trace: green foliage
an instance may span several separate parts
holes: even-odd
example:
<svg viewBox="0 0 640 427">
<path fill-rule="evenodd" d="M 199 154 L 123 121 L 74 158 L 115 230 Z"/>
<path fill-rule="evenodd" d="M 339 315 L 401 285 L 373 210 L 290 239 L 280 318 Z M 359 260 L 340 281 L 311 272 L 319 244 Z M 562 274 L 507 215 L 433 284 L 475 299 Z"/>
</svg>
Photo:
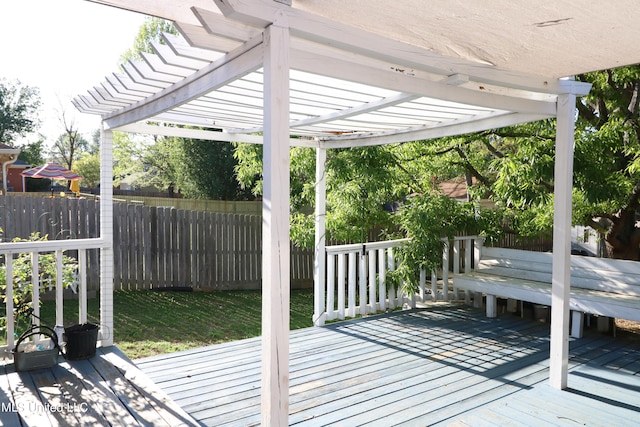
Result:
<svg viewBox="0 0 640 427">
<path fill-rule="evenodd" d="M 19 313 L 27 309 L 32 307 L 32 259 L 30 253 L 21 253 L 13 261 L 13 305 Z M 38 255 L 38 276 L 40 291 L 42 292 L 53 289 L 55 285 L 56 271 L 56 261 L 55 254 L 49 253 L 42 253 Z M 68 287 L 72 286 L 76 283 L 76 279 L 78 267 L 77 261 L 70 257 L 63 255 L 62 264 L 62 281 L 63 287 Z M 2 298 L 2 302 L 6 305 L 7 299 L 6 264 L 0 265 L 0 291 Z M 48 241 L 48 235 L 41 236 L 39 233 L 34 233 L 27 239 L 15 238 L 13 242 L 28 241 Z M 6 330 L 6 314 L 3 312 L 0 318 L 0 329 Z"/>
<path fill-rule="evenodd" d="M 390 212 L 385 209 L 385 205 L 398 199 L 396 180 L 397 171 L 394 167 L 396 159 L 386 146 L 330 150 L 327 156 L 327 222 L 328 237 L 342 241 L 362 241 L 370 229 L 378 229 L 382 232 L 390 232 L 394 227 Z M 313 245 L 313 207 L 315 203 L 315 159 L 316 153 L 314 149 L 295 147 L 290 150 L 291 226 L 291 236 L 293 241 L 300 246 L 309 247 Z M 238 145 L 235 154 L 237 160 L 236 173 L 241 184 L 256 195 L 262 195 L 262 148 L 257 146 Z"/>
<path fill-rule="evenodd" d="M 41 134 L 38 141 L 24 144 L 17 147 L 21 150 L 18 159 L 23 161 L 34 167 L 40 165 L 44 164 L 46 160 L 43 154 L 43 147 L 45 140 Z M 51 185 L 51 180 L 47 179 L 42 179 L 26 178 L 25 182 L 26 186 L 26 191 L 45 191 L 49 189 Z"/>
<path fill-rule="evenodd" d="M 31 132 L 35 131 L 39 125 L 38 113 L 41 104 L 39 92 L 37 88 L 22 85 L 19 81 L 10 82 L 5 79 L 0 79 L 0 143 L 11 145 L 15 138 L 26 135 Z"/>
<path fill-rule="evenodd" d="M 153 41 L 164 44 L 161 33 L 178 34 L 177 30 L 172 22 L 154 17 L 148 17 L 140 28 L 135 40 L 132 48 L 128 49 L 122 56 L 121 54 L 120 62 L 123 63 L 129 60 L 142 60 L 140 52 L 154 53 L 151 42 Z"/>
<path fill-rule="evenodd" d="M 237 162 L 234 168 L 238 181 L 242 189 L 250 191 L 255 197 L 262 196 L 262 145 L 234 143 L 234 156 Z"/>
<path fill-rule="evenodd" d="M 73 170 L 84 178 L 81 182 L 82 186 L 91 187 L 96 187 L 100 182 L 100 160 L 99 155 L 86 152 L 81 154 L 79 158 L 75 161 Z"/>
<path fill-rule="evenodd" d="M 23 161 L 33 166 L 36 166 L 45 163 L 45 158 L 43 154 L 43 146 L 45 142 L 44 138 L 41 135 L 38 141 L 29 143 L 22 144 L 17 146 L 21 151 L 18 157 L 18 159 Z"/>
<path fill-rule="evenodd" d="M 176 165 L 176 184 L 185 197 L 196 199 L 231 200 L 243 200 L 252 199 L 251 193 L 242 189 L 235 178 L 234 168 L 236 164 L 233 145 L 227 142 L 185 139 L 178 142 Z"/>
<path fill-rule="evenodd" d="M 460 203 L 436 191 L 432 191 L 409 198 L 399 212 L 398 216 L 400 231 L 400 237 L 405 237 L 409 240 L 394 252 L 399 266 L 387 276 L 387 284 L 410 293 L 416 292 L 418 288 L 419 274 L 421 270 L 428 272 L 441 268 L 443 251 L 447 240 L 451 240 L 454 236 L 460 233 L 467 235 L 483 235 L 489 240 L 498 238 L 503 232 L 503 216 L 501 210 L 480 208 L 473 203 Z"/>
</svg>

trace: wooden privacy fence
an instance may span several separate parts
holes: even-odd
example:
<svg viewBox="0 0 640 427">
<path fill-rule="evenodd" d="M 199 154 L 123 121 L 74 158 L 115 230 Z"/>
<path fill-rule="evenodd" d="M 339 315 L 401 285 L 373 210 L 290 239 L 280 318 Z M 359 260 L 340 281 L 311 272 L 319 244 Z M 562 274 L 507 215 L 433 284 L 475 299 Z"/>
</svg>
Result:
<svg viewBox="0 0 640 427">
<path fill-rule="evenodd" d="M 158 207 L 114 202 L 114 289 L 143 289 L 173 287 L 185 287 L 215 289 L 259 289 L 261 281 L 261 216 L 230 214 L 180 210 L 170 207 Z M 7 195 L 0 197 L 0 226 L 4 230 L 3 241 L 8 241 L 16 237 L 27 238 L 33 231 L 48 235 L 50 240 L 95 237 L 99 236 L 99 201 L 70 198 L 48 198 L 14 197 Z M 293 287 L 311 286 L 313 274 L 313 251 L 292 247 L 291 274 Z M 97 250 L 89 250 L 87 254 L 89 289 L 98 289 L 99 256 Z"/>
</svg>

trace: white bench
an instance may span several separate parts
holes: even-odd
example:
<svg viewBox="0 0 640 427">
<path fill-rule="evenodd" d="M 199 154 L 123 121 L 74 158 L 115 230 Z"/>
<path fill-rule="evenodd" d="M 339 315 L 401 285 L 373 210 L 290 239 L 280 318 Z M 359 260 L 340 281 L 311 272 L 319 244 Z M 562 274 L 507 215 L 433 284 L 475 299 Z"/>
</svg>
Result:
<svg viewBox="0 0 640 427">
<path fill-rule="evenodd" d="M 494 318 L 497 314 L 496 296 L 544 305 L 551 306 L 551 284 L 552 254 L 511 249 L 483 247 L 480 259 L 472 272 L 453 276 L 453 289 L 463 289 L 471 292 L 487 294 L 486 303 L 487 316 Z M 572 319 L 571 336 L 581 337 L 585 313 L 636 321 L 640 321 L 640 262 L 579 256 L 571 255 L 571 289 L 570 308 L 573 312 Z"/>
</svg>

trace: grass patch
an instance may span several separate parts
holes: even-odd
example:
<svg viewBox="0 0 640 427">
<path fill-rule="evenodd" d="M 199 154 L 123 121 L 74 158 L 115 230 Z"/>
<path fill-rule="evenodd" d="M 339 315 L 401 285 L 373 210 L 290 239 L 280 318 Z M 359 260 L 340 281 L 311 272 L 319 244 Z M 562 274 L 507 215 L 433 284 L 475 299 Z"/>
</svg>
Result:
<svg viewBox="0 0 640 427">
<path fill-rule="evenodd" d="M 126 291 L 114 291 L 114 342 L 129 358 L 133 359 L 258 336 L 261 334 L 261 291 L 176 292 Z M 291 314 L 290 326 L 291 330 L 312 326 L 313 290 L 296 290 L 291 292 Z M 64 305 L 64 325 L 68 326 L 78 322 L 78 301 L 65 300 Z M 44 301 L 41 308 L 41 316 L 45 324 L 51 325 L 55 324 L 55 301 Z M 88 300 L 88 321 L 99 323 L 99 298 Z"/>
</svg>

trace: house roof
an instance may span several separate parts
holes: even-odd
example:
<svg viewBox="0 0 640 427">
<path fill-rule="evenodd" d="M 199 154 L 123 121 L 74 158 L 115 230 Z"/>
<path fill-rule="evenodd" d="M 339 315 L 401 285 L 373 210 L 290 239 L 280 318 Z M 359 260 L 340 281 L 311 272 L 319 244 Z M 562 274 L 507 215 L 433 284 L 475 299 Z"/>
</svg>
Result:
<svg viewBox="0 0 640 427">
<path fill-rule="evenodd" d="M 262 30 L 277 19 L 286 19 L 291 32 L 290 131 L 294 145 L 335 147 L 398 142 L 458 134 L 555 116 L 557 94 L 565 93 L 585 94 L 589 86 L 558 78 L 590 71 L 640 62 L 640 51 L 633 49 L 640 33 L 634 23 L 640 13 L 630 0 L 607 5 L 584 1 L 511 1 L 473 2 L 404 0 L 390 4 L 378 0 L 350 2 L 299 0 L 288 6 L 284 0 L 192 0 L 188 2 L 128 0 L 95 1 L 176 21 L 180 36 L 165 35 L 165 45 L 156 44 L 156 55 L 144 54 L 144 61 L 132 62 L 74 101 L 80 111 L 102 115 L 107 127 L 210 139 L 259 142 L 263 126 Z M 212 133 L 163 127 L 149 128 L 149 121 L 224 130 Z"/>
<path fill-rule="evenodd" d="M 465 178 L 466 177 L 462 176 L 439 183 L 438 186 L 442 192 L 442 193 L 451 198 L 458 199 L 466 199 L 468 196 L 468 189 Z M 476 184 L 477 180 L 475 177 L 472 177 L 472 183 Z"/>
</svg>

